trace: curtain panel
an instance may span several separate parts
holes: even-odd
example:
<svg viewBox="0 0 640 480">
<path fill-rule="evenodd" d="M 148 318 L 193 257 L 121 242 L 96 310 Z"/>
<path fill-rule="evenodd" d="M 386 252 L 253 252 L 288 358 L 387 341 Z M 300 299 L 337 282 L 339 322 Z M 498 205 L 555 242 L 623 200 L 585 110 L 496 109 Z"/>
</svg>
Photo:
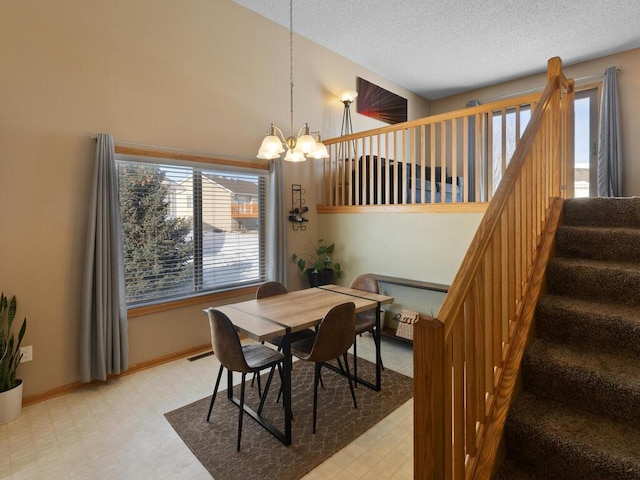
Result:
<svg viewBox="0 0 640 480">
<path fill-rule="evenodd" d="M 87 236 L 82 301 L 80 354 L 81 358 L 80 381 L 105 380 L 108 375 L 121 373 L 128 368 L 127 312 L 126 306 L 123 262 L 121 248 L 121 230 L 118 197 L 118 184 L 113 136 L 101 133 L 97 138 L 95 168 L 93 177 Z"/>
<path fill-rule="evenodd" d="M 268 249 L 268 280 L 280 282 L 289 288 L 288 282 L 287 241 L 286 220 L 287 216 L 285 210 L 283 179 L 283 160 L 278 158 L 271 161 L 270 166 L 270 189 L 271 199 L 269 206 Z"/>
<path fill-rule="evenodd" d="M 600 113 L 597 170 L 598 197 L 617 197 L 622 196 L 622 156 L 621 149 L 620 116 L 618 105 L 617 80 L 616 81 L 617 67 L 613 66 L 606 70 L 603 81 Z"/>
</svg>

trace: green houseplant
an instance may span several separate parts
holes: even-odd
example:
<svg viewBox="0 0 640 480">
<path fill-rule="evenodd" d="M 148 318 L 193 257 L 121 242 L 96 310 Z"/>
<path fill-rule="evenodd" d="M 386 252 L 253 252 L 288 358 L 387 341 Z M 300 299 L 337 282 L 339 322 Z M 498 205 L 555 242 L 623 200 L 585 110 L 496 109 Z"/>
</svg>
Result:
<svg viewBox="0 0 640 480">
<path fill-rule="evenodd" d="M 332 258 L 335 248 L 335 243 L 325 244 L 324 239 L 320 239 L 314 246 L 314 252 L 299 254 L 292 254 L 292 260 L 297 266 L 301 274 L 305 275 L 308 281 L 310 287 L 329 284 L 340 278 L 343 272 L 340 263 L 333 262 Z"/>
<path fill-rule="evenodd" d="M 14 295 L 9 301 L 3 292 L 0 297 L 0 425 L 11 422 L 20 415 L 22 399 L 22 380 L 16 378 L 16 372 L 21 359 L 20 346 L 26 330 L 26 317 L 23 321 L 18 334 L 17 343 L 11 330 L 16 313 L 17 303 Z"/>
</svg>

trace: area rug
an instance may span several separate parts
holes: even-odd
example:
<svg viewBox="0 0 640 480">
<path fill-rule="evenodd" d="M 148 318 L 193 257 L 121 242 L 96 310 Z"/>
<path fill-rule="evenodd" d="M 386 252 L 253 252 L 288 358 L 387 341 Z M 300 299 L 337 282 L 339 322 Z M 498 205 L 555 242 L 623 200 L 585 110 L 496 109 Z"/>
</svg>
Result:
<svg viewBox="0 0 640 480">
<path fill-rule="evenodd" d="M 241 452 L 236 452 L 238 408 L 227 399 L 226 391 L 218 393 L 209 423 L 206 419 L 210 396 L 165 414 L 166 418 L 184 442 L 215 480 L 247 480 L 261 478 L 284 480 L 297 480 L 337 452 L 411 398 L 413 394 L 413 382 L 411 378 L 387 369 L 382 372 L 382 390 L 377 392 L 361 385 L 356 389 L 357 409 L 353 408 L 352 399 L 346 378 L 326 368 L 322 370 L 324 388 L 319 388 L 318 401 L 318 422 L 316 435 L 312 433 L 313 378 L 313 364 L 295 361 L 292 374 L 292 405 L 293 409 L 292 446 L 285 446 L 246 414 L 243 423 Z M 276 373 L 262 414 L 282 431 L 284 423 L 282 401 L 275 403 L 280 384 Z M 358 358 L 358 375 L 370 380 L 375 379 L 375 364 Z M 256 387 L 251 387 L 247 379 L 246 402 L 256 409 L 259 402 Z M 211 372 L 213 389 L 216 372 Z M 240 386 L 235 386 L 235 393 L 239 396 Z M 267 380 L 264 374 L 262 385 Z"/>
</svg>

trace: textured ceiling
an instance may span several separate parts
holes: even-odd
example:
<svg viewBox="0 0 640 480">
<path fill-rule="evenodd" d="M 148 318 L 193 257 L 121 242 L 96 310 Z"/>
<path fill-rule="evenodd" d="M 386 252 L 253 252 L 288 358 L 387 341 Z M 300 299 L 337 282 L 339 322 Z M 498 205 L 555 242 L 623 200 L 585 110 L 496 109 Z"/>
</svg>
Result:
<svg viewBox="0 0 640 480">
<path fill-rule="evenodd" d="M 395 83 L 429 99 L 435 99 L 516 78 L 545 71 L 548 58 L 560 56 L 565 66 L 634 48 L 640 47 L 640 0 L 395 0 L 294 0 L 294 32 L 341 55 Z M 285 0 L 233 0 L 237 3 L 289 28 L 289 2 Z"/>
</svg>

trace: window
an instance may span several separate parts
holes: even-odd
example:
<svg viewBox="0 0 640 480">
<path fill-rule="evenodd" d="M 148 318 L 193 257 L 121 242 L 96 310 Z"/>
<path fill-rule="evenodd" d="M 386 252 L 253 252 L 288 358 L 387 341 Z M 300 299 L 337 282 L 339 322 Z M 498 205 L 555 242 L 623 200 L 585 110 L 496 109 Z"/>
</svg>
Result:
<svg viewBox="0 0 640 480">
<path fill-rule="evenodd" d="M 152 304 L 259 283 L 266 279 L 265 240 L 266 236 L 267 170 L 262 170 L 212 165 L 195 166 L 164 160 L 164 163 L 118 154 L 119 195 L 123 234 L 123 244 L 127 306 L 132 307 Z M 248 198 L 254 208 L 247 208 Z"/>
<path fill-rule="evenodd" d="M 525 130 L 531 118 L 531 107 L 527 105 L 516 110 L 512 108 L 502 111 L 493 112 L 492 119 L 492 168 L 493 188 L 492 193 L 495 193 L 500 182 L 503 174 L 512 157 L 517 145 Z"/>
<path fill-rule="evenodd" d="M 597 196 L 597 153 L 598 119 L 598 88 L 592 88 L 576 92 L 574 104 L 574 128 L 575 142 L 574 153 L 575 157 L 574 186 L 574 197 L 580 197 Z"/>
</svg>

